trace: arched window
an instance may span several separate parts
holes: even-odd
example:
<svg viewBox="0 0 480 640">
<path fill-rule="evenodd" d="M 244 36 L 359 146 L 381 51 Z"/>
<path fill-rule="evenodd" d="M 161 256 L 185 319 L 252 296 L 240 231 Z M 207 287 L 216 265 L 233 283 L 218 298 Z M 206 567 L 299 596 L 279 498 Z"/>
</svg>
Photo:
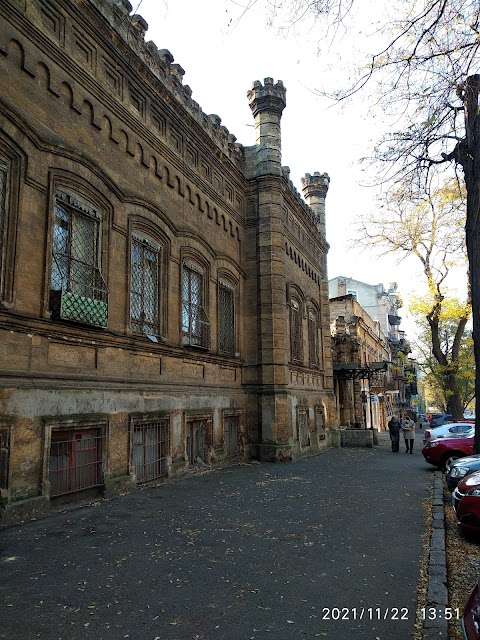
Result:
<svg viewBox="0 0 480 640">
<path fill-rule="evenodd" d="M 218 295 L 219 338 L 219 349 L 221 353 L 228 354 L 235 354 L 236 350 L 235 331 L 235 290 L 232 284 L 222 278 L 219 282 Z"/>
<path fill-rule="evenodd" d="M 58 189 L 55 195 L 52 252 L 51 285 L 51 307 L 54 317 L 105 327 L 108 320 L 108 291 L 100 269 L 101 243 L 101 214 L 96 207 L 76 194 L 64 189 Z"/>
<path fill-rule="evenodd" d="M 296 298 L 292 298 L 290 302 L 290 328 L 291 356 L 293 362 L 302 362 L 302 343 L 301 320 L 300 304 Z"/>
<path fill-rule="evenodd" d="M 210 349 L 211 339 L 211 324 L 205 311 L 205 302 L 206 298 L 205 285 L 206 287 L 204 269 L 196 262 L 190 259 L 186 259 L 183 263 L 182 268 L 182 279 L 181 283 L 182 289 L 182 344 Z"/>
<path fill-rule="evenodd" d="M 7 244 L 5 239 L 6 233 L 7 203 L 8 166 L 8 164 L 0 156 L 0 297 L 2 297 L 3 289 L 3 280 L 2 276 L 3 272 L 3 266 Z"/>
<path fill-rule="evenodd" d="M 318 368 L 319 363 L 318 354 L 318 325 L 317 314 L 314 309 L 309 309 L 308 316 L 308 339 L 309 359 L 309 363 L 310 367 Z"/>
<path fill-rule="evenodd" d="M 160 286 L 161 246 L 154 240 L 148 236 L 138 231 L 134 231 L 132 235 L 131 248 L 130 310 L 130 319 L 132 331 L 146 335 L 153 341 L 157 341 L 157 336 L 161 336 L 160 309 Z"/>
</svg>

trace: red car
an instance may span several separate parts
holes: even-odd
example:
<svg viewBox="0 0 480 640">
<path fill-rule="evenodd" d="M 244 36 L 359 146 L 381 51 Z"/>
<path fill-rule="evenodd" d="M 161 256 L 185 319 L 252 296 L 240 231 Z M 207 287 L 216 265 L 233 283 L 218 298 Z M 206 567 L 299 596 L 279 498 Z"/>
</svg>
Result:
<svg viewBox="0 0 480 640">
<path fill-rule="evenodd" d="M 463 636 L 465 640 L 480 640 L 480 591 L 479 587 L 480 577 L 472 591 L 465 605 L 462 620 L 462 624 Z"/>
<path fill-rule="evenodd" d="M 426 461 L 435 466 L 442 469 L 448 469 L 450 465 L 453 461 L 465 456 L 469 456 L 473 454 L 474 437 L 457 436 L 457 437 L 437 439 L 426 443 L 422 450 L 422 453 Z"/>
<path fill-rule="evenodd" d="M 458 525 L 462 530 L 476 534 L 480 534 L 480 473 L 478 471 L 465 476 L 458 484 L 452 495 L 452 504 L 455 510 Z"/>
</svg>

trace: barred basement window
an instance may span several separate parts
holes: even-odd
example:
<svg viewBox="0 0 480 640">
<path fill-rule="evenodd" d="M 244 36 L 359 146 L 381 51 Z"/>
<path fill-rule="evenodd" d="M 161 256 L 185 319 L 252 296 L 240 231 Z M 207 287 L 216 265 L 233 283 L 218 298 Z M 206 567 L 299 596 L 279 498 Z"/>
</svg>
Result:
<svg viewBox="0 0 480 640">
<path fill-rule="evenodd" d="M 160 261 L 161 253 L 160 246 L 155 242 L 142 234 L 135 233 L 132 238 L 131 253 L 131 277 L 130 310 L 132 331 L 146 335 L 152 340 L 156 342 L 161 332 L 160 325 Z"/>
<path fill-rule="evenodd" d="M 220 353 L 233 354 L 236 352 L 235 346 L 235 316 L 234 291 L 230 285 L 220 281 L 219 290 L 219 335 Z"/>
<path fill-rule="evenodd" d="M 298 435 L 301 447 L 306 447 L 310 446 L 310 436 L 308 426 L 308 409 L 300 409 L 297 414 L 298 426 Z"/>
<path fill-rule="evenodd" d="M 232 457 L 238 455 L 240 448 L 240 441 L 239 416 L 224 416 L 224 447 L 227 457 Z"/>
<path fill-rule="evenodd" d="M 319 441 L 325 439 L 325 434 L 324 413 L 322 407 L 315 407 L 315 424 L 318 437 Z"/>
<path fill-rule="evenodd" d="M 317 314 L 312 310 L 310 310 L 308 316 L 308 330 L 309 352 L 309 362 L 311 367 L 318 367 L 318 343 L 317 336 L 318 332 L 317 327 Z"/>
<path fill-rule="evenodd" d="M 200 420 L 192 420 L 187 423 L 187 456 L 189 464 L 193 465 L 207 461 L 208 447 L 212 446 L 213 442 L 213 432 L 211 420 L 202 419 Z"/>
<path fill-rule="evenodd" d="M 292 299 L 290 305 L 290 328 L 291 350 L 291 356 L 293 361 L 301 362 L 301 325 L 300 306 L 297 300 Z"/>
<path fill-rule="evenodd" d="M 182 271 L 182 338 L 183 344 L 198 347 L 210 348 L 210 322 L 204 310 L 204 275 L 200 268 L 189 261 L 184 263 Z"/>
<path fill-rule="evenodd" d="M 53 248 L 51 278 L 51 305 L 54 316 L 61 319 L 72 320 L 103 327 L 107 327 L 108 309 L 108 290 L 98 266 L 100 258 L 100 214 L 88 203 L 70 193 L 59 191 L 56 195 L 53 235 Z"/>
<path fill-rule="evenodd" d="M 136 480 L 139 483 L 150 481 L 166 476 L 168 471 L 167 462 L 167 458 L 169 447 L 169 418 L 142 423 L 134 423 L 133 432 L 133 450 L 132 454 Z"/>
<path fill-rule="evenodd" d="M 9 429 L 5 428 L 1 428 L 0 431 L 0 488 L 8 489 L 9 468 L 10 446 L 10 434 Z"/>
<path fill-rule="evenodd" d="M 102 460 L 104 445 L 101 427 L 75 430 L 52 430 L 49 464 L 49 481 L 51 486 L 50 495 L 54 497 L 96 487 L 103 485 Z"/>
</svg>

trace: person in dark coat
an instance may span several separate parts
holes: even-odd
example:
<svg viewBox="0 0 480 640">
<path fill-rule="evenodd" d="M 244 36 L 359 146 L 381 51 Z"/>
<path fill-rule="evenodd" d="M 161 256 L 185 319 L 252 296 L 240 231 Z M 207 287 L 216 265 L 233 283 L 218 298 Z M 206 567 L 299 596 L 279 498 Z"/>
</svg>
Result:
<svg viewBox="0 0 480 640">
<path fill-rule="evenodd" d="M 392 452 L 399 452 L 400 432 L 401 424 L 396 415 L 393 415 L 388 424 L 389 431 L 391 440 Z"/>
</svg>

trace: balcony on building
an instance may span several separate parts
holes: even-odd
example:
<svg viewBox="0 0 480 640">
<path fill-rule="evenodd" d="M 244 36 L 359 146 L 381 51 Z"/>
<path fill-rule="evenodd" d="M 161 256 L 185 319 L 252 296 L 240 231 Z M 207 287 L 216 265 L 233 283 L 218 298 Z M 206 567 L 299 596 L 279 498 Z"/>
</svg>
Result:
<svg viewBox="0 0 480 640">
<path fill-rule="evenodd" d="M 390 326 L 399 326 L 401 323 L 402 318 L 400 316 L 392 314 L 389 314 L 388 317 L 388 321 Z"/>
</svg>

